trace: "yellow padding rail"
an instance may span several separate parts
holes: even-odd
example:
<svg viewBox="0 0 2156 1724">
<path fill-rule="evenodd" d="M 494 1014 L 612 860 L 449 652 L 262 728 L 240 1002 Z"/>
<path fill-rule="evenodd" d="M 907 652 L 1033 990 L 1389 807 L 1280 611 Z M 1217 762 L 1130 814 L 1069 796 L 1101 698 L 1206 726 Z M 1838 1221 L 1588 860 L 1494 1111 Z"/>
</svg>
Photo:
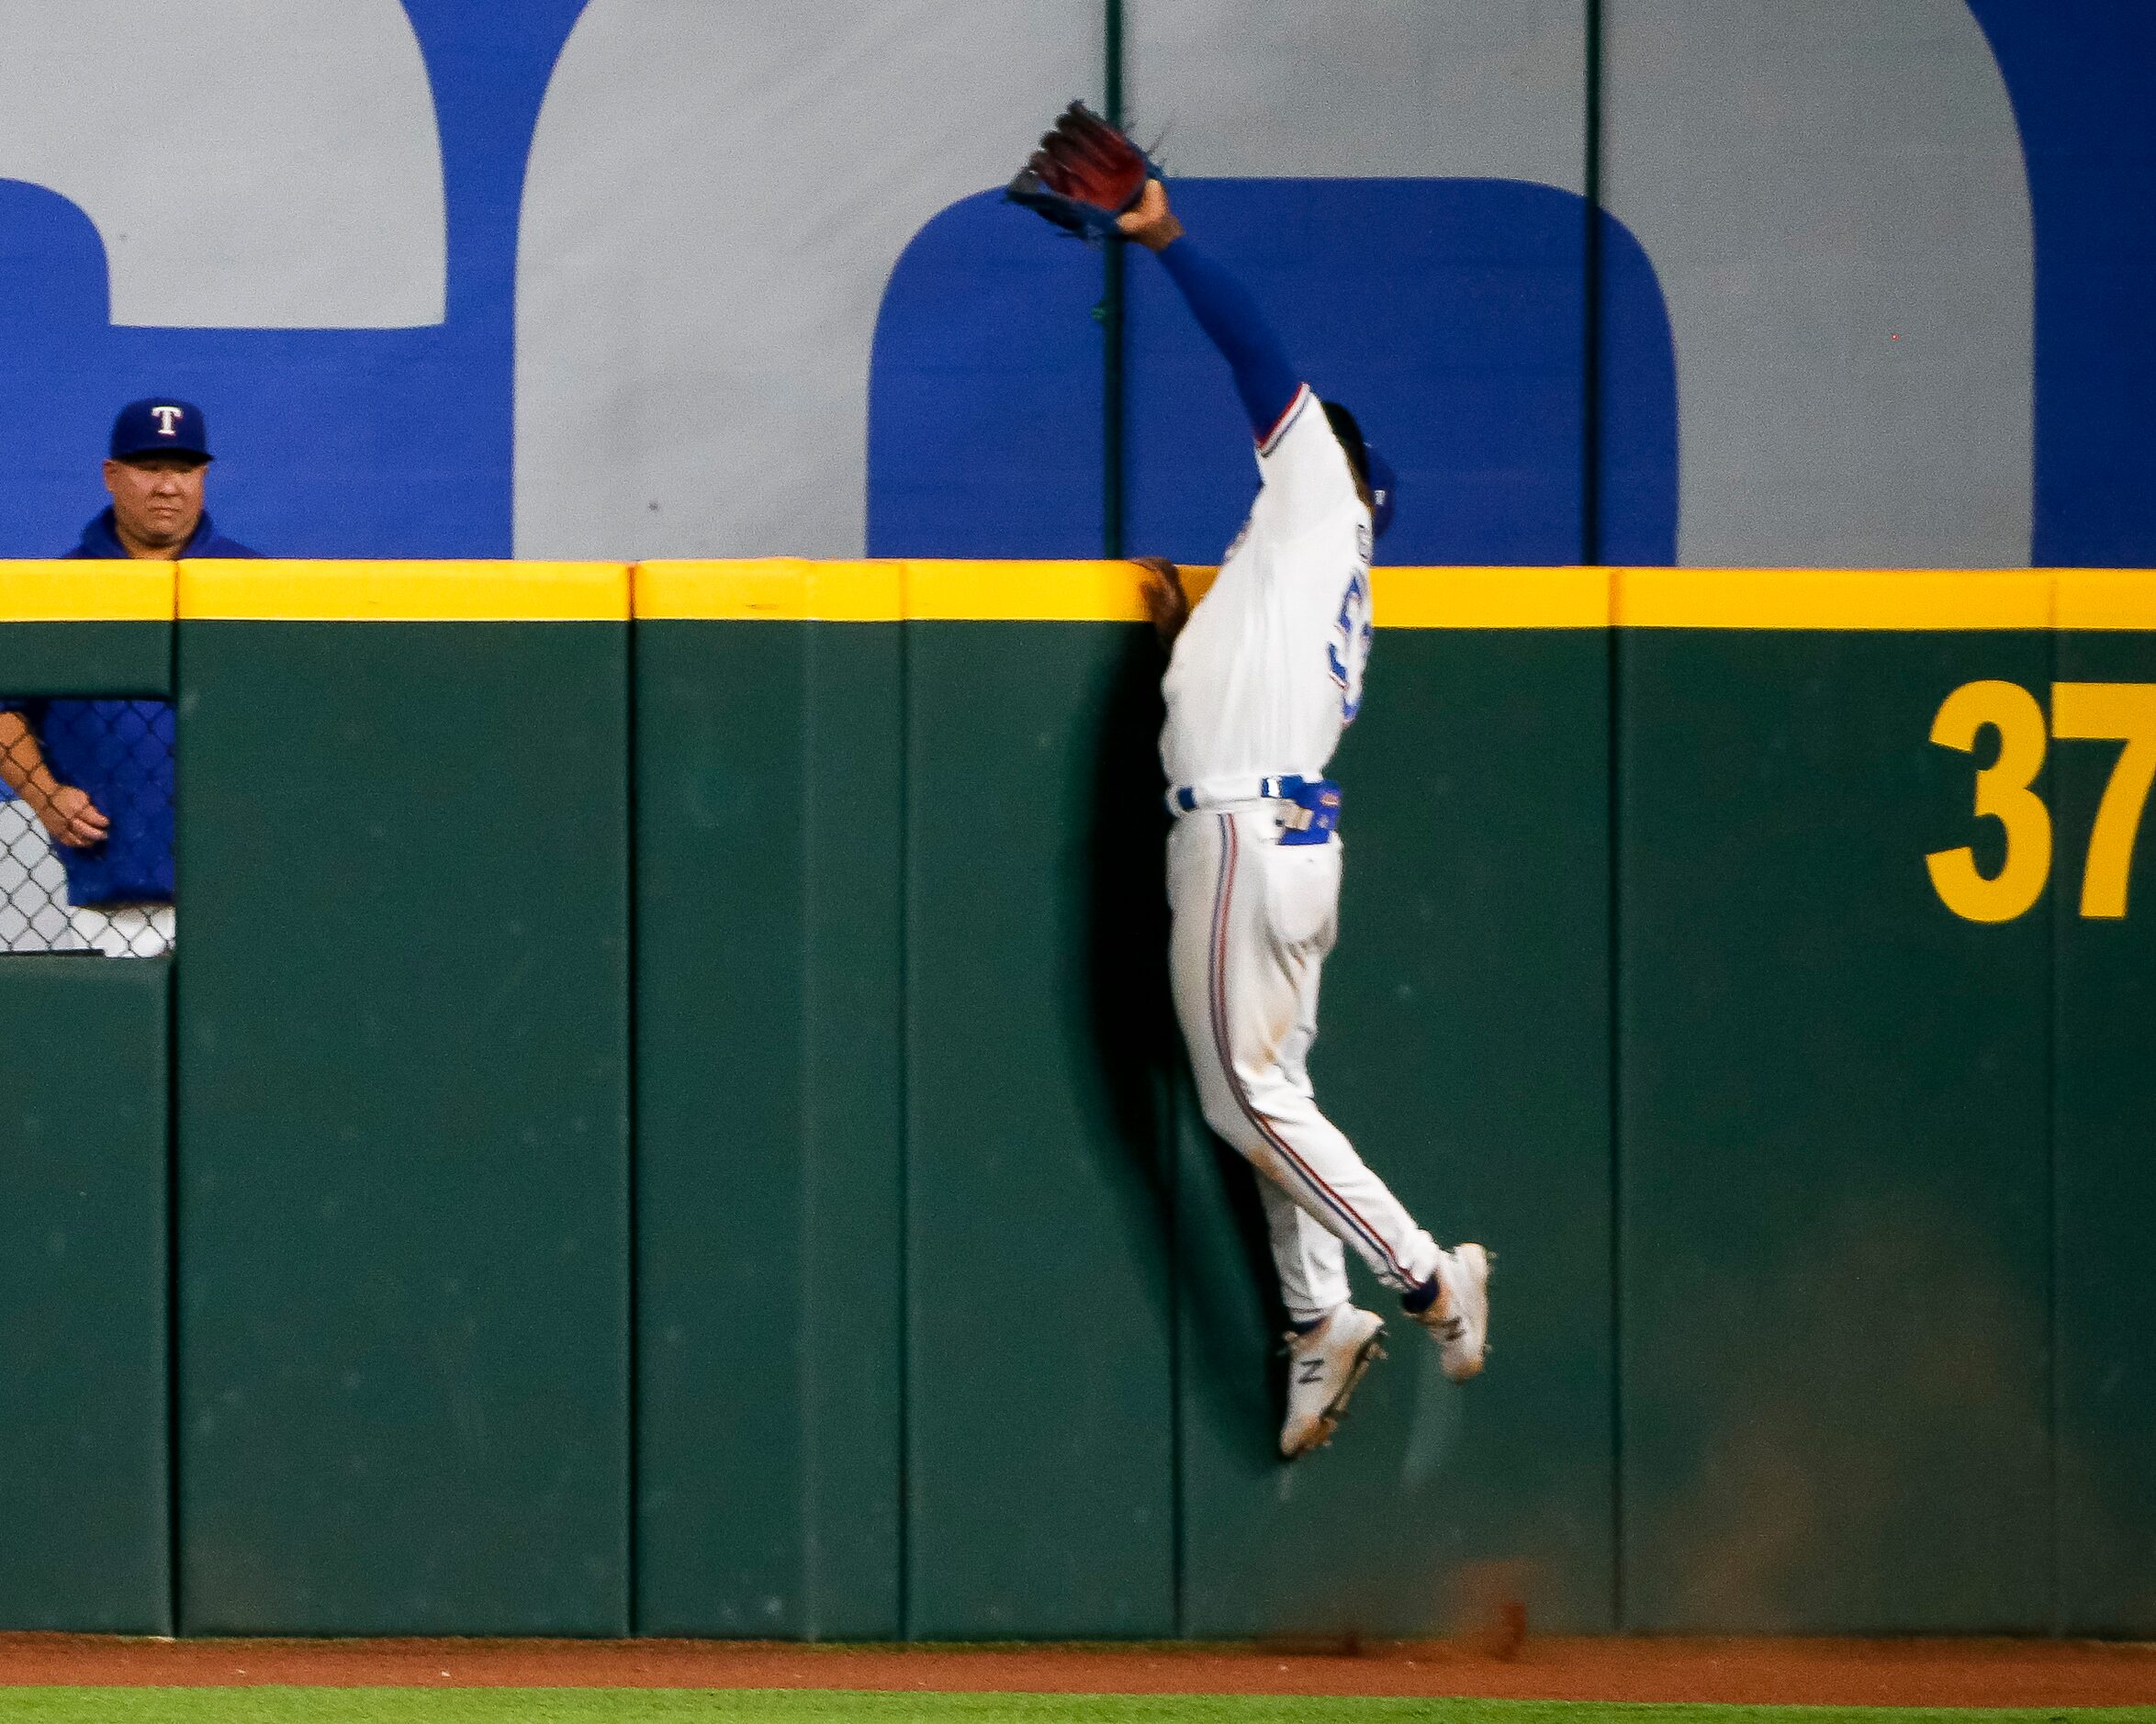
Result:
<svg viewBox="0 0 2156 1724">
<path fill-rule="evenodd" d="M 622 621 L 626 620 L 1097 621 L 1141 621 L 1140 571 L 1129 562 L 770 559 L 626 564 L 455 561 L 0 562 L 0 622 L 227 621 Z M 2156 630 L 2156 570 L 1803 570 L 1509 567 L 1377 568 L 1374 573 L 1376 619 L 1382 627 L 1463 630 L 1645 628 L 1847 631 Z M 1188 568 L 1189 585 L 1202 592 L 1215 571 Z"/>
<path fill-rule="evenodd" d="M 59 622 L 89 621 L 171 621 L 175 610 L 175 565 L 166 562 L 55 560 L 51 561 L 0 561 L 0 622 Z"/>
<path fill-rule="evenodd" d="M 178 565 L 177 613 L 181 620 L 240 620 L 392 621 L 626 621 L 630 615 L 630 585 L 627 565 L 609 564 L 458 561 L 356 562 L 242 560 L 189 560 Z"/>
<path fill-rule="evenodd" d="M 2045 571 L 1876 571 L 1804 570 L 1771 571 L 1656 568 L 1615 571 L 1614 620 L 1619 626 L 1755 630 L 2026 630 L 2049 628 L 2052 615 L 2051 576 Z"/>
<path fill-rule="evenodd" d="M 815 621 L 872 622 L 902 621 L 905 616 L 905 565 L 898 562 L 834 561 L 774 558 L 746 561 L 657 561 L 637 565 L 633 571 L 635 616 L 641 619 Z"/>
</svg>

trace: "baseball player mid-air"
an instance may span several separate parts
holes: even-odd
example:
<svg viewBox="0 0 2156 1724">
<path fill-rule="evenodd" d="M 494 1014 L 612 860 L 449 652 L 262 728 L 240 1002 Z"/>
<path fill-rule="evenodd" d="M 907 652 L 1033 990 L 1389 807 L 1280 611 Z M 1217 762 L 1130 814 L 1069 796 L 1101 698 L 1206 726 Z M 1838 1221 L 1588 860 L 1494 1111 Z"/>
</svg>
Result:
<svg viewBox="0 0 2156 1724">
<path fill-rule="evenodd" d="M 1322 775 L 1360 701 L 1372 635 L 1370 559 L 1392 515 L 1394 479 L 1345 409 L 1312 394 L 1246 290 L 1185 236 L 1153 163 L 1127 136 L 1074 102 L 1011 185 L 1009 196 L 1074 232 L 1124 236 L 1153 252 L 1229 364 L 1255 440 L 1262 487 L 1209 591 L 1193 607 L 1173 565 L 1149 558 L 1148 608 L 1171 647 L 1161 749 L 1175 818 L 1167 857 L 1175 1002 L 1207 1123 L 1255 1167 L 1291 1333 L 1283 1454 L 1292 1459 L 1329 1441 L 1355 1385 L 1381 1350 L 1382 1319 L 1352 1304 L 1342 1245 L 1352 1246 L 1436 1341 L 1446 1376 L 1463 1382 L 1482 1369 L 1488 1322 L 1488 1255 L 1476 1243 L 1442 1250 L 1318 1107 L 1305 1062 L 1315 1036 L 1320 968 L 1334 941 L 1342 865 L 1340 789 Z"/>
</svg>

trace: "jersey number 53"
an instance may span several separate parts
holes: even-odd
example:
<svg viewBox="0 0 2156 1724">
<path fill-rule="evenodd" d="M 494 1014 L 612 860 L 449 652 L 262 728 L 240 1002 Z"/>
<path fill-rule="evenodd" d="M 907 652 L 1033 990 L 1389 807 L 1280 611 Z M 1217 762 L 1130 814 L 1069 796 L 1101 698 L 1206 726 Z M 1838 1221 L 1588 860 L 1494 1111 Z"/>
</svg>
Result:
<svg viewBox="0 0 2156 1724">
<path fill-rule="evenodd" d="M 1329 668 L 1334 684 L 1341 691 L 1342 722 L 1353 722 L 1362 704 L 1364 673 L 1373 636 L 1371 588 L 1367 570 L 1357 567 L 1347 584 L 1328 649 Z"/>
</svg>

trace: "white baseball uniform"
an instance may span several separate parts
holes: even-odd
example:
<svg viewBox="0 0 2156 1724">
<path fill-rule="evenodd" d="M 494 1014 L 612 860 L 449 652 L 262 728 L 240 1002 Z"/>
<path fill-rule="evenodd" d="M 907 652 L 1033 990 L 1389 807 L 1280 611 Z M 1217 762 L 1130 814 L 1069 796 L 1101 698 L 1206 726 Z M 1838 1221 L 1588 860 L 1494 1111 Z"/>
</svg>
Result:
<svg viewBox="0 0 2156 1724">
<path fill-rule="evenodd" d="M 1430 1281 L 1440 1259 L 1436 1245 L 1317 1106 L 1305 1064 L 1316 1030 L 1320 968 L 1335 939 L 1342 848 L 1338 835 L 1297 825 L 1308 815 L 1270 781 L 1287 775 L 1318 781 L 1359 706 L 1371 635 L 1371 521 L 1344 453 L 1319 402 L 1306 384 L 1257 452 L 1263 487 L 1213 585 L 1177 637 L 1163 686 L 1167 714 L 1160 745 L 1177 817 L 1168 847 L 1172 976 L 1178 1012 L 1207 1123 L 1256 1166 L 1287 1313 L 1302 1324 L 1349 1299 L 1342 1241 L 1355 1247 L 1385 1285 L 1404 1293 Z"/>
</svg>

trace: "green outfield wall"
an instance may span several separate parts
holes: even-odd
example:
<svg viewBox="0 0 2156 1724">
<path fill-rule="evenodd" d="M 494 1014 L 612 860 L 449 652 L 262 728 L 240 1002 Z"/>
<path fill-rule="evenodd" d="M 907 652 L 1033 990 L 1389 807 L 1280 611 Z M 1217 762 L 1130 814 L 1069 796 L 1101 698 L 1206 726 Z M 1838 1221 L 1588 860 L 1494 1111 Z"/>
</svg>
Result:
<svg viewBox="0 0 2156 1724">
<path fill-rule="evenodd" d="M 170 1168 L 171 962 L 9 955 L 0 969 L 0 1621 L 13 1629 L 171 1633 L 168 1186 Z M 172 695 L 174 572 L 171 564 L 0 563 L 0 687 L 9 698 L 95 694 L 153 697 Z"/>
<path fill-rule="evenodd" d="M 1332 1112 L 1435 1232 L 1498 1251 L 1490 1370 L 1456 1388 L 1404 1324 L 1331 1450 L 1279 1464 L 1280 1322 L 1249 1173 L 1198 1122 L 1165 991 L 1157 649 L 1126 564 L 808 563 L 641 565 L 0 565 L 0 695 L 171 693 L 180 708 L 180 941 L 171 960 L 1 957 L 0 1628 L 983 1639 L 1432 1633 L 1516 1596 L 1540 1628 L 1575 1631 L 2156 1632 L 2156 1297 L 2143 1266 L 2156 1212 L 2156 881 L 2139 839 L 2156 750 L 2156 575 L 2115 571 L 1379 570 L 1370 699 L 1340 753 L 1349 864 L 1313 1076 Z"/>
<path fill-rule="evenodd" d="M 197 1631 L 625 1633 L 629 1625 L 629 730 L 625 582 L 620 568 L 245 565 L 184 565 L 180 590 L 180 887 L 187 951 L 177 970 L 175 1459 L 178 1620 Z"/>
<path fill-rule="evenodd" d="M 821 609 L 898 616 L 898 572 L 868 565 L 773 565 L 755 573 L 654 565 L 639 571 L 634 674 L 636 1136 L 635 1624 L 646 1633 L 883 1639 L 903 1634 L 904 1196 L 903 914 L 903 638 L 898 627 L 819 618 Z"/>
</svg>

